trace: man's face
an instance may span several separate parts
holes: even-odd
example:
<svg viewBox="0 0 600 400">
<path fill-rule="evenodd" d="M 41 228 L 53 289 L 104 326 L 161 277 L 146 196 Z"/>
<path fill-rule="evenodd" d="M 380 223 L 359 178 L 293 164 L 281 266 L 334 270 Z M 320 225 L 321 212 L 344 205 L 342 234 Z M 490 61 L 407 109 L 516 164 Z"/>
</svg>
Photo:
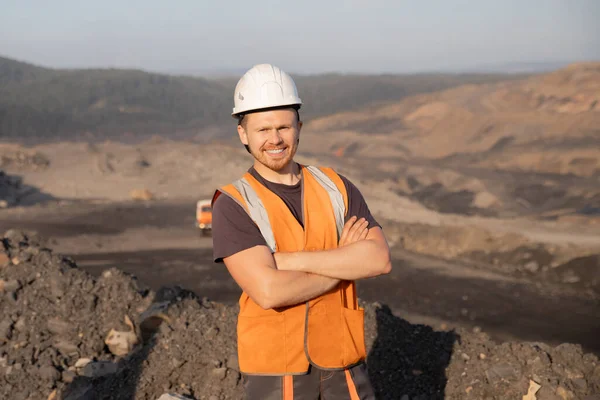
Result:
<svg viewBox="0 0 600 400">
<path fill-rule="evenodd" d="M 273 171 L 279 171 L 289 165 L 293 158 L 297 150 L 299 134 L 303 123 L 297 120 L 297 113 L 292 109 L 280 109 L 261 112 L 252 113 L 245 116 L 243 126 L 238 124 L 238 132 L 241 142 L 249 147 L 251 153 L 257 161 Z"/>
</svg>

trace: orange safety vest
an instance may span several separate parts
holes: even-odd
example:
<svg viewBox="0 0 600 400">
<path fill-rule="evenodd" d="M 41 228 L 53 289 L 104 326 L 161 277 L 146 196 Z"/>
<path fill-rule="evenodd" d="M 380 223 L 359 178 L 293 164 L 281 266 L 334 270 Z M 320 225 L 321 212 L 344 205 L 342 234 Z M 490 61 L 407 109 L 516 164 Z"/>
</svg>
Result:
<svg viewBox="0 0 600 400">
<path fill-rule="evenodd" d="M 238 354 L 240 371 L 246 374 L 275 375 L 306 374 L 310 364 L 322 369 L 342 370 L 363 362 L 366 358 L 364 331 L 364 311 L 358 304 L 355 281 L 341 281 L 334 289 L 305 303 L 287 307 L 265 310 L 258 305 L 243 291 L 239 300 L 240 310 L 237 323 Z M 348 198 L 344 183 L 332 169 L 301 165 L 304 230 L 282 200 L 248 173 L 241 179 L 216 191 L 212 202 L 223 192 L 243 206 L 260 229 L 272 251 L 291 252 L 325 250 L 337 247 L 347 208 Z"/>
</svg>

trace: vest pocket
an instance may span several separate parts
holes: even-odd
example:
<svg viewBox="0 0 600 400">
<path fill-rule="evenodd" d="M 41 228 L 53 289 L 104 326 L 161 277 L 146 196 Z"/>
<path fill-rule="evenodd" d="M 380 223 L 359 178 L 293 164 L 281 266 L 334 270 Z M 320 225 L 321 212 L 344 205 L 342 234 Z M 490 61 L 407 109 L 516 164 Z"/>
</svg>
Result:
<svg viewBox="0 0 600 400">
<path fill-rule="evenodd" d="M 238 316 L 237 335 L 238 333 L 238 353 L 240 372 L 251 373 L 281 373 L 286 371 L 285 325 L 284 320 L 285 318 L 283 314 L 259 317 L 252 317 Z"/>
<path fill-rule="evenodd" d="M 308 318 L 306 349 L 307 354 L 312 364 L 318 367 L 326 369 L 340 369 L 358 363 L 366 358 L 366 350 L 364 334 L 364 309 L 354 310 L 337 306 L 337 309 L 330 310 L 326 313 L 309 313 Z"/>
<path fill-rule="evenodd" d="M 344 365 L 352 365 L 366 358 L 366 349 L 364 331 L 364 309 L 360 308 L 356 310 L 347 308 L 342 308 L 344 323 L 343 331 L 344 343 Z"/>
</svg>

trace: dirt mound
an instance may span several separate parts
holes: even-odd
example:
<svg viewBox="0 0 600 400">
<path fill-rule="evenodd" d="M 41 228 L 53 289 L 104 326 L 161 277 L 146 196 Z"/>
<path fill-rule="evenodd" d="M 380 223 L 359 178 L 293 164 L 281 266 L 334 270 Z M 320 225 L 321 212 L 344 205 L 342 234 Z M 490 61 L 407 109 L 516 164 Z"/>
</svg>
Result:
<svg viewBox="0 0 600 400">
<path fill-rule="evenodd" d="M 15 399 L 157 399 L 166 391 L 197 399 L 242 399 L 241 377 L 238 371 L 235 340 L 235 317 L 238 308 L 215 303 L 179 288 L 164 288 L 155 293 L 145 289 L 132 277 L 113 269 L 106 270 L 99 278 L 94 278 L 78 268 L 70 259 L 56 254 L 19 231 L 7 231 L 0 245 L 0 397 Z M 539 384 L 538 399 L 583 399 L 600 391 L 600 365 L 596 356 L 583 353 L 578 345 L 566 344 L 553 348 L 540 343 L 506 343 L 498 345 L 490 340 L 485 333 L 465 331 L 436 331 L 426 325 L 414 325 L 393 315 L 385 305 L 363 303 L 366 311 L 366 338 L 370 375 L 380 399 L 406 399 L 519 398 L 527 393 L 531 380 Z"/>
<path fill-rule="evenodd" d="M 414 325 L 394 316 L 386 306 L 365 304 L 366 316 L 365 320 L 367 343 L 372 343 L 369 354 L 370 376 L 380 399 L 520 399 L 527 393 L 531 380 L 541 387 L 537 393 L 537 400 L 572 399 L 585 399 L 588 395 L 600 394 L 600 365 L 597 357 L 591 354 L 583 354 L 579 345 L 567 344 L 551 347 L 543 343 L 530 343 L 508 342 L 499 345 L 489 339 L 488 335 L 476 329 L 472 332 L 461 330 L 444 332 L 434 331 L 430 326 Z"/>
<path fill-rule="evenodd" d="M 20 170 L 33 170 L 31 171 L 43 170 L 49 167 L 50 161 L 46 155 L 40 152 L 31 150 L 21 150 L 17 149 L 13 146 L 6 146 L 0 145 L 0 168 L 5 167 L 11 167 Z"/>
<path fill-rule="evenodd" d="M 22 180 L 20 177 L 8 175 L 4 173 L 4 171 L 0 170 L 0 209 L 9 207 L 15 205 L 17 202 L 22 190 Z"/>
<path fill-rule="evenodd" d="M 198 298 L 192 293 L 181 290 L 166 290 L 168 296 L 163 296 L 160 290 L 153 307 L 140 316 L 142 334 L 145 338 L 143 347 L 129 357 L 121 360 L 116 374 L 88 386 L 88 394 L 97 399 L 155 399 L 165 392 L 176 393 L 198 399 L 238 399 L 244 397 L 238 368 L 235 341 L 235 333 L 236 309 Z"/>
<path fill-rule="evenodd" d="M 41 398 L 44 393 L 46 397 L 58 384 L 72 381 L 75 374 L 70 369 L 82 358 L 110 361 L 115 359 L 105 346 L 104 339 L 111 328 L 121 328 L 125 315 L 135 316 L 145 308 L 143 292 L 138 290 L 135 280 L 116 270 L 107 270 L 98 281 L 77 267 L 70 259 L 55 254 L 19 232 L 8 231 L 3 239 L 4 251 L 0 253 L 5 265 L 0 271 L 0 310 L 0 362 L 3 367 L 4 384 L 0 385 L 0 398 Z M 34 375 L 40 379 L 31 380 Z"/>
</svg>

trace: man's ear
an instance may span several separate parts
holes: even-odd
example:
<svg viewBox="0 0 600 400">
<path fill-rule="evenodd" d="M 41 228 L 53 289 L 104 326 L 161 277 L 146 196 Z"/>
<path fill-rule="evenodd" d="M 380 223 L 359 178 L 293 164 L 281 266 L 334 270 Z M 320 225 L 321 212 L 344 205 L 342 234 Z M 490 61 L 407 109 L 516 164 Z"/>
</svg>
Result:
<svg viewBox="0 0 600 400">
<path fill-rule="evenodd" d="M 243 126 L 240 123 L 238 126 L 237 124 L 237 129 L 240 140 L 244 145 L 248 145 L 248 142 L 247 133 Z"/>
<path fill-rule="evenodd" d="M 303 124 L 302 121 L 298 121 L 297 123 L 298 135 L 297 139 L 297 143 L 299 143 L 300 139 L 300 135 Z"/>
</svg>

